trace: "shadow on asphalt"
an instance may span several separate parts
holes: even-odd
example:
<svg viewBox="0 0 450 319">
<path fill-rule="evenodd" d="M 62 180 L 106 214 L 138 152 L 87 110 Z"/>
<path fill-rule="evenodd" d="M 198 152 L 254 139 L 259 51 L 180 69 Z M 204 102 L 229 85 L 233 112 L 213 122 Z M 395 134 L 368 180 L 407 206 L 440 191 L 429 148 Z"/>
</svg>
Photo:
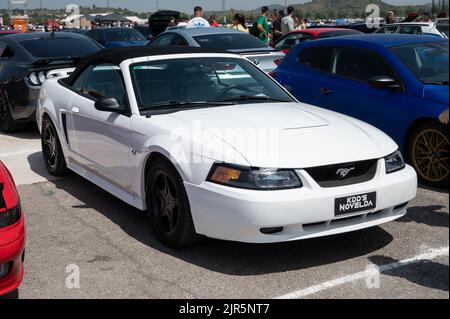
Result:
<svg viewBox="0 0 450 319">
<path fill-rule="evenodd" d="M 117 225 L 127 234 L 138 241 L 164 253 L 209 270 L 230 275 L 247 276 L 282 272 L 303 269 L 323 265 L 331 264 L 369 254 L 386 246 L 394 239 L 389 233 L 378 227 L 336 236 L 310 240 L 285 243 L 257 245 L 223 241 L 205 238 L 193 246 L 178 250 L 169 249 L 158 242 L 151 232 L 145 213 L 131 207 L 79 176 L 72 174 L 61 179 L 50 181 L 59 189 L 71 195 L 84 204 L 72 207 L 76 209 L 92 209 L 100 213 Z"/>
<path fill-rule="evenodd" d="M 427 190 L 444 194 L 449 194 L 449 190 L 448 188 L 444 189 L 444 188 L 442 189 L 430 187 L 426 185 L 422 184 L 424 183 L 419 183 L 419 187 Z"/>
<path fill-rule="evenodd" d="M 449 266 L 429 260 L 423 260 L 388 271 L 382 273 L 385 275 L 406 279 L 410 282 L 421 286 L 448 292 L 449 290 Z M 372 256 L 368 259 L 373 263 L 379 266 L 398 262 L 398 260 L 384 256 Z"/>
<path fill-rule="evenodd" d="M 444 227 L 449 228 L 449 215 L 450 214 L 438 211 L 446 207 L 439 205 L 431 205 L 429 206 L 418 206 L 412 207 L 408 209 L 408 214 L 402 218 L 397 220 L 397 222 L 415 222 L 419 224 L 424 224 L 435 227 Z"/>
<path fill-rule="evenodd" d="M 40 139 L 40 135 L 37 127 L 35 123 L 31 123 L 27 125 L 27 128 L 21 131 L 14 133 L 6 133 L 0 130 L 0 136 L 6 136 L 13 137 L 19 139 L 31 140 Z"/>
</svg>

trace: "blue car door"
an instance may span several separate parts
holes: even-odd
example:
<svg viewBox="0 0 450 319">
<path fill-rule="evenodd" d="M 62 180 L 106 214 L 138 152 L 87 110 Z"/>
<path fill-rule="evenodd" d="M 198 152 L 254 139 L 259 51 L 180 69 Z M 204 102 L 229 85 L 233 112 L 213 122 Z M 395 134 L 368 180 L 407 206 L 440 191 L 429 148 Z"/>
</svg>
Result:
<svg viewBox="0 0 450 319">
<path fill-rule="evenodd" d="M 287 63 L 283 63 L 281 67 L 275 71 L 275 79 L 289 90 L 299 101 L 314 105 L 318 105 L 318 100 L 319 80 L 323 74 L 328 71 L 333 50 L 332 48 L 307 48 L 298 53 L 298 51 L 294 50 L 290 53 L 287 59 Z"/>
<path fill-rule="evenodd" d="M 400 79 L 396 73 L 383 58 L 367 50 L 350 48 L 335 48 L 331 58 L 329 71 L 321 76 L 318 81 L 318 92 L 317 104 L 322 107 L 342 113 L 372 124 L 382 130 L 395 139 L 401 135 L 403 129 L 395 125 L 401 114 L 406 111 L 409 103 L 407 95 L 403 93 L 402 89 L 396 89 L 376 88 L 369 85 L 369 79 L 375 76 L 387 76 L 401 83 Z"/>
</svg>

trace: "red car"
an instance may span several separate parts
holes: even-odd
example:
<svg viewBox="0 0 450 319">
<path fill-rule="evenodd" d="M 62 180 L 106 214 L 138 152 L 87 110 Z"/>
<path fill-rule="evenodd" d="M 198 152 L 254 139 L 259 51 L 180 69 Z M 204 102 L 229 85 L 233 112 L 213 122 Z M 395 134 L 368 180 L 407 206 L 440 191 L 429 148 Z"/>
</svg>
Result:
<svg viewBox="0 0 450 319">
<path fill-rule="evenodd" d="M 21 208 L 19 197 L 12 176 L 0 160 L 0 296 L 5 295 L 17 289 L 21 282 L 24 274 L 24 268 L 23 263 L 24 257 L 25 235 L 25 229 L 23 212 Z"/>
<path fill-rule="evenodd" d="M 362 34 L 362 32 L 356 30 L 339 28 L 309 28 L 311 29 L 297 30 L 293 31 L 287 34 L 278 40 L 273 46 L 275 49 L 280 50 L 287 54 L 290 50 L 292 48 L 301 42 L 308 40 L 314 40 L 324 38 L 356 34 Z"/>
</svg>

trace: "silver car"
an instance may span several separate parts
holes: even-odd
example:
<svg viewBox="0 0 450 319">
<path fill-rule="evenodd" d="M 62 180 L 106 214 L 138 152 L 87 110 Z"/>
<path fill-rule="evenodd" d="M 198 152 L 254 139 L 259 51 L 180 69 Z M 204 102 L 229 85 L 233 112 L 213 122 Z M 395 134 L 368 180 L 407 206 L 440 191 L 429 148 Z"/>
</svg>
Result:
<svg viewBox="0 0 450 319">
<path fill-rule="evenodd" d="M 440 31 L 436 23 L 432 22 L 406 22 L 402 23 L 398 23 L 388 24 L 375 31 L 375 33 L 396 34 L 394 33 L 401 34 L 407 34 L 426 35 L 435 36 L 443 38 L 447 38 L 448 37 L 445 33 Z"/>
<path fill-rule="evenodd" d="M 148 45 L 153 46 L 160 46 L 173 45 L 182 46 L 199 47 L 224 50 L 239 54 L 252 62 L 266 72 L 269 73 L 276 69 L 283 59 L 285 54 L 281 51 L 273 49 L 252 35 L 234 29 L 218 28 L 179 28 L 177 29 L 169 29 L 165 32 L 161 34 Z"/>
</svg>

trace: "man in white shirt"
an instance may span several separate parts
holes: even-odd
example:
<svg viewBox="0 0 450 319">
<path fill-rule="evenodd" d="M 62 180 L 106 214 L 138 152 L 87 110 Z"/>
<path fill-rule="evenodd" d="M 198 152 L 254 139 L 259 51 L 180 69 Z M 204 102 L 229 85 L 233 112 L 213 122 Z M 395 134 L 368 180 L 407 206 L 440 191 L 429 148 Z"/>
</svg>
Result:
<svg viewBox="0 0 450 319">
<path fill-rule="evenodd" d="M 210 26 L 209 22 L 205 19 L 203 17 L 203 11 L 202 7 L 198 6 L 197 5 L 194 9 L 194 18 L 189 21 L 186 27 L 187 28 L 199 28 L 210 27 Z"/>
<path fill-rule="evenodd" d="M 291 6 L 287 8 L 287 13 L 288 15 L 282 18 L 281 23 L 281 30 L 283 35 L 285 35 L 295 29 L 295 25 L 293 17 L 293 14 L 295 9 Z"/>
</svg>

